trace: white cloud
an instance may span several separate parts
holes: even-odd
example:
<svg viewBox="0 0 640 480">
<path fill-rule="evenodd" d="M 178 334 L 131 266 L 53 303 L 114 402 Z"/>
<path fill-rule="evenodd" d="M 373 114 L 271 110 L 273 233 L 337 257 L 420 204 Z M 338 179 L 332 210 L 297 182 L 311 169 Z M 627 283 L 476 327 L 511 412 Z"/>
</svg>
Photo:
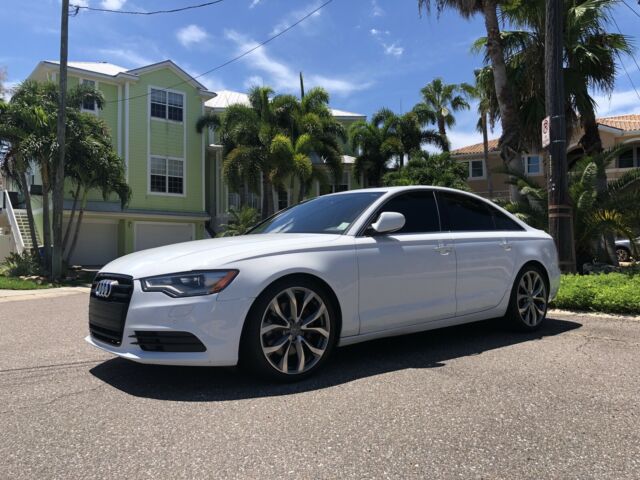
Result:
<svg viewBox="0 0 640 480">
<path fill-rule="evenodd" d="M 377 0 L 372 0 L 371 5 L 371 15 L 375 17 L 380 17 L 385 15 L 385 11 L 379 6 Z"/>
<path fill-rule="evenodd" d="M 228 88 L 223 81 L 219 78 L 215 76 L 211 75 L 205 75 L 207 76 L 199 77 L 197 80 L 201 83 L 210 91 L 216 92 L 221 90 L 225 90 Z"/>
<path fill-rule="evenodd" d="M 399 46 L 395 43 L 390 44 L 382 43 L 383 46 L 385 54 L 394 56 L 398 57 L 402 55 L 404 52 L 404 48 L 400 46 Z"/>
<path fill-rule="evenodd" d="M 127 0 L 102 0 L 101 3 L 101 7 L 105 9 L 115 10 L 119 10 L 123 7 Z"/>
<path fill-rule="evenodd" d="M 262 77 L 258 75 L 252 75 L 245 80 L 243 86 L 244 84 L 245 89 L 249 89 L 256 86 L 262 86 L 264 85 L 264 81 Z"/>
<path fill-rule="evenodd" d="M 261 4 L 261 0 L 252 0 L 251 4 L 250 4 L 249 8 L 253 8 L 259 4 L 260 2 Z"/>
<path fill-rule="evenodd" d="M 69 2 L 76 6 L 85 7 L 89 6 L 89 1 L 87 0 L 74 0 L 73 2 Z"/>
<path fill-rule="evenodd" d="M 267 84 L 279 92 L 299 92 L 299 72 L 283 62 L 272 58 L 267 52 L 266 48 L 262 47 L 243 58 L 243 62 L 250 68 L 260 73 L 252 76 L 248 80 L 260 85 Z M 322 75 L 305 73 L 305 82 L 308 87 L 320 86 L 337 95 L 347 95 L 356 91 L 365 89 L 371 86 L 371 82 L 362 82 L 344 78 L 329 77 Z M 233 30 L 225 30 L 225 37 L 236 45 L 238 53 L 242 53 L 259 45 L 255 41 Z"/>
<path fill-rule="evenodd" d="M 290 27 L 294 23 L 299 20 L 310 12 L 318 8 L 323 3 L 319 0 L 317 0 L 304 7 L 304 8 L 292 11 L 278 23 L 276 25 L 272 30 L 271 35 L 277 34 Z M 313 26 L 314 20 L 320 19 L 321 11 L 316 11 L 308 18 L 298 25 L 299 27 L 308 29 Z"/>
<path fill-rule="evenodd" d="M 4 82 L 3 87 L 3 91 L 0 91 L 0 98 L 2 98 L 6 101 L 10 100 L 13 94 L 13 90 L 20 84 L 20 81 L 16 80 L 14 81 L 8 81 Z"/>
<path fill-rule="evenodd" d="M 200 43 L 204 41 L 208 38 L 208 33 L 203 29 L 195 24 L 191 24 L 179 30 L 176 34 L 177 39 L 184 47 L 188 47 L 194 44 Z"/>
<path fill-rule="evenodd" d="M 375 37 L 383 35 L 390 35 L 390 31 L 388 30 L 382 30 L 374 28 L 370 29 L 370 34 Z"/>
<path fill-rule="evenodd" d="M 602 117 L 626 114 L 640 114 L 640 101 L 635 90 L 620 91 L 615 91 L 611 96 L 605 95 L 599 95 L 593 96 L 597 106 L 596 108 L 597 115 Z"/>
</svg>

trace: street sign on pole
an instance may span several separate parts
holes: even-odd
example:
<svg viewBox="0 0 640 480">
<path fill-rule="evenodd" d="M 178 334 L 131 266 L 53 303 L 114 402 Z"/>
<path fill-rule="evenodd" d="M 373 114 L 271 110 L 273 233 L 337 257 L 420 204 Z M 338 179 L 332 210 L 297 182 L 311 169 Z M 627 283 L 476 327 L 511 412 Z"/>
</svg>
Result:
<svg viewBox="0 0 640 480">
<path fill-rule="evenodd" d="M 545 148 L 549 146 L 551 142 L 550 127 L 550 117 L 548 116 L 542 120 L 542 147 Z"/>
</svg>

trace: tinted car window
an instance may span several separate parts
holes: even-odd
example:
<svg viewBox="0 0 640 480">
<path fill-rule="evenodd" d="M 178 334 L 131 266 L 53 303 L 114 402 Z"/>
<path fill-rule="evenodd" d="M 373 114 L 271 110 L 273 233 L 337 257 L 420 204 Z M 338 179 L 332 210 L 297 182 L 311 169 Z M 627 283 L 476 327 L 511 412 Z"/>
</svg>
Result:
<svg viewBox="0 0 640 480">
<path fill-rule="evenodd" d="M 452 231 L 490 231 L 495 230 L 493 216 L 489 206 L 483 202 L 467 196 L 448 193 L 438 193 L 440 211 L 443 218 L 443 230 Z"/>
<path fill-rule="evenodd" d="M 525 229 L 521 226 L 513 220 L 505 215 L 497 209 L 491 208 L 492 212 L 493 212 L 495 225 L 496 230 L 511 231 L 521 231 Z"/>
<path fill-rule="evenodd" d="M 389 212 L 395 212 L 403 214 L 405 218 L 405 224 L 403 228 L 395 233 L 427 233 L 440 231 L 440 226 L 434 193 L 430 191 L 415 191 L 401 194 L 391 199 L 382 207 L 378 213 Z"/>
</svg>

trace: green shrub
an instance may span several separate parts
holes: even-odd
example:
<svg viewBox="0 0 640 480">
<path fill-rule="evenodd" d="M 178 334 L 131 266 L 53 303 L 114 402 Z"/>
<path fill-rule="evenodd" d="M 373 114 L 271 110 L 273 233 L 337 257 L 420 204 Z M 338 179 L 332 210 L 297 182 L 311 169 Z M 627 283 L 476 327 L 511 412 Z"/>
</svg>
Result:
<svg viewBox="0 0 640 480">
<path fill-rule="evenodd" d="M 15 253 L 10 253 L 5 259 L 3 266 L 3 270 L 9 276 L 17 277 L 22 276 L 31 276 L 40 275 L 41 271 L 38 257 L 32 253 L 25 250 L 22 255 Z"/>
<path fill-rule="evenodd" d="M 640 274 L 636 269 L 628 272 L 592 275 L 563 275 L 558 295 L 551 305 L 556 308 L 579 310 L 588 310 L 601 312 L 640 315 Z"/>
</svg>

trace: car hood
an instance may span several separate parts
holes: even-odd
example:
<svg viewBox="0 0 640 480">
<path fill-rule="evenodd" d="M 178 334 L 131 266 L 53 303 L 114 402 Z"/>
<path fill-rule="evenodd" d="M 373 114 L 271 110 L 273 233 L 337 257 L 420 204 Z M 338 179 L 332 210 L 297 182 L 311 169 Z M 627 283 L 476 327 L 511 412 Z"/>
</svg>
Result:
<svg viewBox="0 0 640 480">
<path fill-rule="evenodd" d="M 267 255 L 272 255 L 287 252 L 312 249 L 340 239 L 343 235 L 323 234 L 257 234 L 234 237 L 218 238 L 200 240 L 175 244 L 136 252 L 116 259 L 103 267 L 100 272 L 124 274 L 139 278 L 170 273 L 221 268 L 232 268 L 234 262 Z"/>
</svg>

